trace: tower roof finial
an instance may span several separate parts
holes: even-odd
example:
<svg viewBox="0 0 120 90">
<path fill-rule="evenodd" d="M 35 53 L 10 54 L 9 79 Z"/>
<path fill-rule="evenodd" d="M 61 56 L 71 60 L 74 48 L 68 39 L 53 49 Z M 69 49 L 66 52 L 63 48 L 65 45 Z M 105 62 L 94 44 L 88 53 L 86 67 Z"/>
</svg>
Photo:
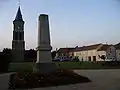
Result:
<svg viewBox="0 0 120 90">
<path fill-rule="evenodd" d="M 16 20 L 18 20 L 23 21 L 23 20 L 20 8 L 20 0 L 18 0 L 18 7 L 19 5 L 18 9 L 15 19 Z"/>
<path fill-rule="evenodd" d="M 18 0 L 18 5 L 20 8 L 20 0 Z"/>
</svg>

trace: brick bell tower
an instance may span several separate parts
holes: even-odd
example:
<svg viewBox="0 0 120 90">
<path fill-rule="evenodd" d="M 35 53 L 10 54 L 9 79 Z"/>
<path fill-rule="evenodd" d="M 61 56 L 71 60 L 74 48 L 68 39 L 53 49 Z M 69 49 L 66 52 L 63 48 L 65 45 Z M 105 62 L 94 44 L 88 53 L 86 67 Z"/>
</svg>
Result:
<svg viewBox="0 0 120 90">
<path fill-rule="evenodd" d="M 21 6 L 19 6 L 15 19 L 13 22 L 13 33 L 12 48 L 12 52 L 13 60 L 12 58 L 13 62 L 20 62 L 24 61 L 24 56 L 25 48 L 24 33 L 24 23 L 21 12 L 20 7 Z"/>
</svg>

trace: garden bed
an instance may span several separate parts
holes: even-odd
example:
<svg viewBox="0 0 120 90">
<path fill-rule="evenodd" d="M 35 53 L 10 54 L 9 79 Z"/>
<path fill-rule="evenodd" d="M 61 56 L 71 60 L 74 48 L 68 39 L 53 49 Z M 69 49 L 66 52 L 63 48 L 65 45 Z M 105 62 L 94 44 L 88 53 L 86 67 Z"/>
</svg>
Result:
<svg viewBox="0 0 120 90">
<path fill-rule="evenodd" d="M 84 83 L 91 82 L 91 80 L 90 80 L 86 77 L 79 75 L 70 70 L 60 69 L 57 70 L 48 74 L 35 73 L 29 72 L 19 73 L 15 73 L 11 75 L 9 86 L 9 89 L 17 88 L 18 89 L 25 88 L 23 89 L 28 88 L 35 88 L 48 87 L 53 86 L 66 85 L 80 83 Z"/>
</svg>

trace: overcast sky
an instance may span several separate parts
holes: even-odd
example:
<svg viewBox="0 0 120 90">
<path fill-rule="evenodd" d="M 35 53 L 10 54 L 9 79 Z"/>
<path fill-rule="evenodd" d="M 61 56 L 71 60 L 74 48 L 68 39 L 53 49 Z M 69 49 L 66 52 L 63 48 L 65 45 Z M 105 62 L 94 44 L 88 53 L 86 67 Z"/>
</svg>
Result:
<svg viewBox="0 0 120 90">
<path fill-rule="evenodd" d="M 24 28 L 25 34 L 26 49 L 32 48 L 36 48 L 37 44 L 37 27 L 38 18 L 39 14 L 46 13 L 49 15 L 50 21 L 50 25 L 51 43 L 53 47 L 53 48 L 66 47 L 72 47 L 92 44 L 101 43 L 115 44 L 119 42 L 120 42 L 120 1 L 118 0 L 21 0 L 21 9 L 22 13 L 25 23 L 25 30 Z M 12 39 L 13 25 L 12 21 L 13 21 L 16 15 L 18 7 L 18 0 L 0 0 L 0 49 L 7 48 L 11 48 L 12 46 Z"/>
</svg>

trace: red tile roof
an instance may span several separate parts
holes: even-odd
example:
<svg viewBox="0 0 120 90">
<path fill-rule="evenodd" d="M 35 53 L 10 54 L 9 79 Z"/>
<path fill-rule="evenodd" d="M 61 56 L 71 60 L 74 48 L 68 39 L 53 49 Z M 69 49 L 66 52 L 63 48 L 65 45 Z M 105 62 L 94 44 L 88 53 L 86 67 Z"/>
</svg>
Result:
<svg viewBox="0 0 120 90">
<path fill-rule="evenodd" d="M 115 48 L 119 50 L 120 50 L 120 43 L 119 43 L 115 45 Z"/>
<path fill-rule="evenodd" d="M 96 44 L 92 45 L 86 46 L 75 48 L 74 51 L 84 51 L 97 49 L 101 44 Z"/>
<path fill-rule="evenodd" d="M 56 52 L 60 53 L 65 52 L 63 53 L 68 52 L 70 52 L 68 51 L 75 49 L 73 48 L 61 48 Z"/>
<path fill-rule="evenodd" d="M 95 44 L 93 45 L 85 46 L 81 47 L 71 48 L 61 48 L 57 51 L 60 52 L 65 52 L 63 53 L 67 52 L 71 52 L 82 51 L 95 50 L 96 49 L 97 50 L 98 48 L 98 51 L 107 50 L 107 48 L 108 48 L 113 45 L 103 44 Z M 102 45 L 103 45 L 103 46 L 102 47 Z"/>
</svg>

